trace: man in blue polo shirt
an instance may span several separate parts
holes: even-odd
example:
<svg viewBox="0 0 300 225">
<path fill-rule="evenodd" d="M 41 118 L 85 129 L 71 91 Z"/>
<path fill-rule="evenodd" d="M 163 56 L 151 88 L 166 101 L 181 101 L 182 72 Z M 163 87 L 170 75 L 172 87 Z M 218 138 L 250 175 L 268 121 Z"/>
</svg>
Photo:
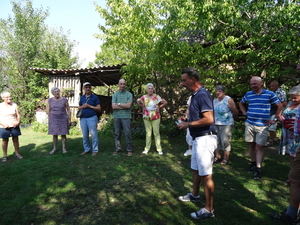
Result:
<svg viewBox="0 0 300 225">
<path fill-rule="evenodd" d="M 196 69 L 191 67 L 183 70 L 181 84 L 192 92 L 191 102 L 189 108 L 189 121 L 185 121 L 178 124 L 179 129 L 185 129 L 189 128 L 190 134 L 193 139 L 192 150 L 191 165 L 193 181 L 193 188 L 192 192 L 178 198 L 181 201 L 200 202 L 199 191 L 201 180 L 204 184 L 205 200 L 205 207 L 196 212 L 189 214 L 196 219 L 202 219 L 214 217 L 213 201 L 214 189 L 214 183 L 212 175 L 212 168 L 214 156 L 214 151 L 217 146 L 217 137 L 214 126 L 214 122 L 213 103 L 211 95 L 199 81 L 200 77 L 199 73 Z"/>
<path fill-rule="evenodd" d="M 95 156 L 98 154 L 98 136 L 97 127 L 98 121 L 97 112 L 100 112 L 101 108 L 99 99 L 96 95 L 92 93 L 91 89 L 91 85 L 88 81 L 83 84 L 83 87 L 85 94 L 80 97 L 80 100 L 78 109 L 83 111 L 82 112 L 82 116 L 80 118 L 80 124 L 83 135 L 83 143 L 84 151 L 80 155 L 84 155 L 90 152 L 91 148 L 89 138 L 89 134 L 91 134 L 92 140 L 92 151 L 93 151 L 92 155 Z"/>
<path fill-rule="evenodd" d="M 264 89 L 262 80 L 259 76 L 255 76 L 250 79 L 250 84 L 252 91 L 247 92 L 244 96 L 239 103 L 239 107 L 242 112 L 247 118 L 245 124 L 245 141 L 249 143 L 249 152 L 251 160 L 251 164 L 248 172 L 254 172 L 254 179 L 261 180 L 261 168 L 263 160 L 264 154 L 264 147 L 267 141 L 268 135 L 268 131 L 269 125 L 276 123 L 270 120 L 271 104 L 277 106 L 276 114 L 276 118 L 280 118 L 282 110 L 282 105 L 277 97 L 274 92 Z M 248 103 L 248 110 L 246 110 L 245 104 Z"/>
</svg>

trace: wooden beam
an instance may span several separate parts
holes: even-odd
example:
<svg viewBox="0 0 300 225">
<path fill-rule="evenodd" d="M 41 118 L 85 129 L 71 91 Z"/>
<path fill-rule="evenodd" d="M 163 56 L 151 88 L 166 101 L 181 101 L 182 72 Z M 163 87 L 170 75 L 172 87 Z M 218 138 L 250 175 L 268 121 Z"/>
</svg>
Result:
<svg viewBox="0 0 300 225">
<path fill-rule="evenodd" d="M 115 93 L 115 91 L 103 81 L 97 76 L 95 77 L 109 89 L 114 93 Z"/>
</svg>

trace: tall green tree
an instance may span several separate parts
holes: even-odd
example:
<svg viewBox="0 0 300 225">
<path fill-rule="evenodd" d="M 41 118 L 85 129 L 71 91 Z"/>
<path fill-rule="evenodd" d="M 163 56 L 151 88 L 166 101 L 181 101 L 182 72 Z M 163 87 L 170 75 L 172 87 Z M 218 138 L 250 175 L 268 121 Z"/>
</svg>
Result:
<svg viewBox="0 0 300 225">
<path fill-rule="evenodd" d="M 253 1 L 243 0 L 218 0 L 214 1 L 210 0 L 199 1 L 191 0 L 107 0 L 106 8 L 96 7 L 101 17 L 105 19 L 106 23 L 99 26 L 101 32 L 96 36 L 103 40 L 102 51 L 97 54 L 97 58 L 103 65 L 120 59 L 119 63 L 126 63 L 125 76 L 131 85 L 139 85 L 148 81 L 154 82 L 160 91 L 167 95 L 170 103 L 181 102 L 175 97 L 181 89 L 175 88 L 180 80 L 180 72 L 182 68 L 189 66 L 197 67 L 201 72 L 201 79 L 210 90 L 214 85 L 222 83 L 226 85 L 230 95 L 241 95 L 248 90 L 249 78 L 253 75 L 264 76 L 266 83 L 273 79 L 277 79 L 282 82 L 288 82 L 282 79 L 287 75 L 295 73 L 295 67 L 299 57 L 300 42 L 299 31 L 300 7 L 295 2 L 287 1 L 280 1 L 258 0 Z M 170 104 L 169 108 L 170 114 L 177 110 Z"/>
<path fill-rule="evenodd" d="M 76 65 L 78 57 L 71 54 L 76 43 L 70 41 L 67 36 L 63 32 L 48 28 L 44 22 L 49 14 L 48 10 L 38 9 L 34 9 L 32 5 L 32 1 L 12 1 L 13 16 L 9 16 L 9 19 L 0 19 L 0 59 L 1 67 L 0 71 L 2 80 L 3 80 L 1 89 L 10 91 L 14 97 L 14 101 L 19 105 L 23 123 L 28 123 L 32 121 L 38 102 L 48 96 L 48 84 L 49 78 L 38 74 L 28 69 L 29 67 L 40 68 L 66 69 Z"/>
</svg>

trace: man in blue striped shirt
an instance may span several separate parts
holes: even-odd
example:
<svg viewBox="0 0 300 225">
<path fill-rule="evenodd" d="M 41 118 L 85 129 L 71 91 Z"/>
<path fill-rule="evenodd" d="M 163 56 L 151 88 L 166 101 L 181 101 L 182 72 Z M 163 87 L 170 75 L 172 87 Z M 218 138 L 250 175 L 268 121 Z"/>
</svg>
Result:
<svg viewBox="0 0 300 225">
<path fill-rule="evenodd" d="M 270 124 L 274 124 L 275 122 L 270 120 L 271 103 L 277 107 L 276 114 L 276 118 L 279 118 L 283 109 L 282 105 L 277 97 L 274 92 L 264 89 L 262 80 L 259 76 L 255 76 L 250 79 L 250 84 L 252 91 L 247 92 L 244 96 L 239 103 L 240 110 L 242 111 L 243 115 L 247 116 L 245 124 L 245 141 L 249 143 L 249 152 L 251 160 L 251 165 L 248 172 L 254 172 L 254 179 L 261 179 L 261 168 L 264 155 L 264 147 L 267 141 L 268 135 L 268 128 Z M 245 104 L 249 104 L 247 110 L 246 109 Z"/>
</svg>

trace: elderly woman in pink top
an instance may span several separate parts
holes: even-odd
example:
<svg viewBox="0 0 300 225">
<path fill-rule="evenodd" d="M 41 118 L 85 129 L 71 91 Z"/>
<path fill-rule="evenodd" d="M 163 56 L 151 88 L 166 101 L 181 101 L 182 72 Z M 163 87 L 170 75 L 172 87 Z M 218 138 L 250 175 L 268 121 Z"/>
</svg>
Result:
<svg viewBox="0 0 300 225">
<path fill-rule="evenodd" d="M 12 137 L 14 147 L 15 151 L 15 155 L 17 159 L 21 159 L 24 158 L 20 155 L 19 150 L 19 141 L 18 136 L 21 135 L 20 126 L 19 128 L 20 120 L 20 116 L 17 105 L 10 100 L 12 100 L 11 96 L 9 92 L 2 92 L 0 97 L 4 100 L 3 101 L 0 105 L 0 138 L 2 138 L 2 145 L 3 155 L 2 162 L 6 162 L 8 158 L 7 153 L 8 144 L 9 140 L 9 137 Z"/>
<path fill-rule="evenodd" d="M 143 95 L 142 97 L 137 100 L 137 104 L 143 108 L 143 117 L 146 133 L 146 146 L 143 152 L 143 154 L 147 154 L 150 149 L 151 145 L 151 140 L 152 132 L 153 130 L 157 152 L 161 155 L 163 154 L 161 146 L 160 135 L 159 131 L 160 119 L 161 118 L 160 113 L 160 109 L 167 105 L 167 102 L 158 95 L 157 96 L 154 92 L 154 86 L 152 83 L 148 83 L 146 86 L 147 95 Z"/>
</svg>

